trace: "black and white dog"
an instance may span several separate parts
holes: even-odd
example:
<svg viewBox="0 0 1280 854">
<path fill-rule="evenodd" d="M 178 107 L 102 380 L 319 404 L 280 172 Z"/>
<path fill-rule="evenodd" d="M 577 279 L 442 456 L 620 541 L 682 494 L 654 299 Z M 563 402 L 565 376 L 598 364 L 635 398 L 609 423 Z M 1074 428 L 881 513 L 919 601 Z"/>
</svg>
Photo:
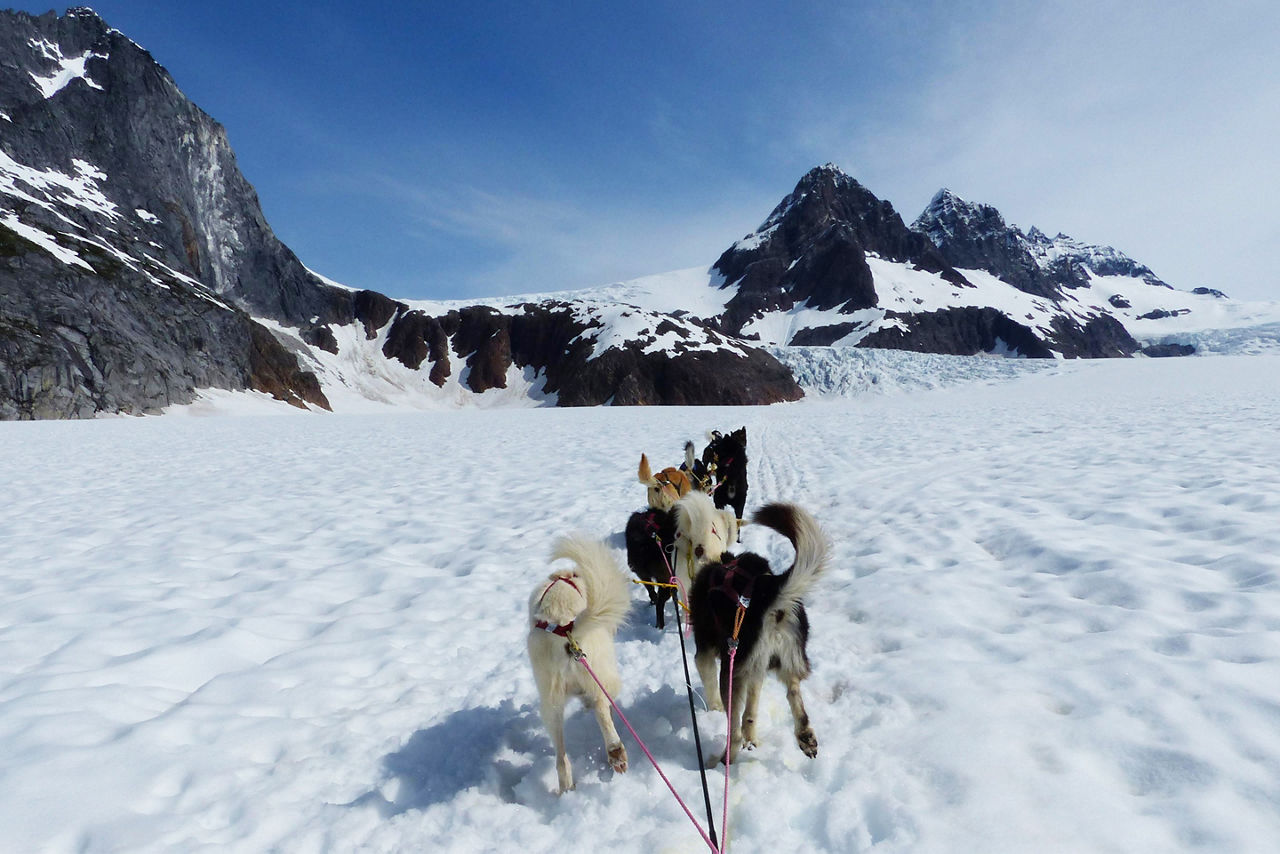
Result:
<svg viewBox="0 0 1280 854">
<path fill-rule="evenodd" d="M 656 609 L 656 628 L 665 629 L 665 604 L 672 595 L 672 589 L 667 586 L 656 586 L 669 584 L 672 571 L 676 533 L 676 524 L 672 511 L 651 508 L 631 514 L 625 530 L 627 561 L 630 569 L 641 580 L 649 583 L 645 585 L 650 600 Z"/>
<path fill-rule="evenodd" d="M 716 508 L 732 506 L 739 520 L 744 518 L 747 489 L 747 463 L 746 446 L 747 442 L 746 427 L 726 435 L 714 430 L 709 436 L 710 440 L 702 455 L 702 463 L 709 469 L 713 470 L 716 483 L 713 495 Z"/>
<path fill-rule="evenodd" d="M 744 743 L 750 749 L 757 743 L 756 724 L 757 707 L 765 674 L 772 671 L 786 687 L 798 747 L 810 758 L 817 755 L 817 740 L 800 694 L 800 683 L 811 673 L 806 650 L 809 625 L 802 598 L 826 567 L 828 547 L 824 533 L 810 514 L 794 504 L 769 504 L 756 512 L 752 521 L 775 530 L 787 538 L 796 550 L 793 565 L 780 575 L 773 574 L 766 558 L 750 552 L 734 557 L 726 552 L 697 572 L 690 595 L 697 666 L 710 706 L 721 709 L 729 702 L 729 653 L 739 606 L 744 607 L 733 671 L 731 736 L 726 751 L 731 763 Z M 712 765 L 724 760 L 723 755 L 711 761 Z"/>
</svg>

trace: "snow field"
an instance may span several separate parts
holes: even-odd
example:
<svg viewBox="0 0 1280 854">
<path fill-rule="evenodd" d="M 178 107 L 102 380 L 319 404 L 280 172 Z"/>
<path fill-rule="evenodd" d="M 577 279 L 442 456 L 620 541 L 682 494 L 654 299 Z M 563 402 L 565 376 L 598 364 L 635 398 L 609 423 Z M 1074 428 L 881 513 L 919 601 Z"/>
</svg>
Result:
<svg viewBox="0 0 1280 854">
<path fill-rule="evenodd" d="M 1280 400 L 1274 380 L 1280 357 L 1083 362 L 993 384 L 762 408 L 468 410 L 381 415 L 140 419 L 0 424 L 0 832 L 1 851 L 552 851 L 567 842 L 618 851 L 703 851 L 704 846 L 628 734 L 629 773 L 611 773 L 591 714 L 574 706 L 566 728 L 578 790 L 557 798 L 554 766 L 524 651 L 525 605 L 557 534 L 576 529 L 607 539 L 623 562 L 621 528 L 645 497 L 634 471 L 642 450 L 658 465 L 678 462 L 685 438 L 747 426 L 751 508 L 771 499 L 801 502 L 823 522 L 833 544 L 832 567 L 809 599 L 814 673 L 803 688 L 820 746 L 816 761 L 795 748 L 783 688 L 768 682 L 761 700 L 760 747 L 734 764 L 730 851 L 1271 851 L 1280 832 Z M 651 605 L 637 586 L 631 623 L 619 636 L 620 704 L 697 816 L 703 813 L 675 634 L 653 629 Z M 786 566 L 790 548 L 772 533 L 747 527 L 743 544 Z M 707 750 L 723 745 L 723 716 L 700 713 Z"/>
</svg>

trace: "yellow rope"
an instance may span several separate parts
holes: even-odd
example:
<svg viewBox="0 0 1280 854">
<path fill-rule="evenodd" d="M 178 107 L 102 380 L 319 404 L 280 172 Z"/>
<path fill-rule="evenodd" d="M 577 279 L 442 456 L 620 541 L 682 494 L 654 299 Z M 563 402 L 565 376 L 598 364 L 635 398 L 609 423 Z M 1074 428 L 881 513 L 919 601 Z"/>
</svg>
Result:
<svg viewBox="0 0 1280 854">
<path fill-rule="evenodd" d="M 676 588 L 677 585 L 670 583 L 646 581 L 635 579 L 631 579 L 632 583 L 634 583 L 648 586 L 661 587 Z"/>
<path fill-rule="evenodd" d="M 631 579 L 632 583 L 649 586 L 672 588 L 678 590 L 678 585 L 670 583 L 655 582 Z M 688 613 L 689 607 L 683 602 L 681 602 L 678 596 L 672 596 L 673 600 Z"/>
</svg>

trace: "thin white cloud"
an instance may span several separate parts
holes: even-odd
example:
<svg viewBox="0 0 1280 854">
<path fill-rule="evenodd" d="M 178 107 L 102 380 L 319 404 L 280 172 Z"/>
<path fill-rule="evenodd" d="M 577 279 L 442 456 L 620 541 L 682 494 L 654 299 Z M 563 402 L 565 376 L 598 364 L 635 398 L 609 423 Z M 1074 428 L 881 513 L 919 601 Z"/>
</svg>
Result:
<svg viewBox="0 0 1280 854">
<path fill-rule="evenodd" d="M 1214 286 L 1241 297 L 1280 298 L 1280 282 L 1260 273 L 1255 253 L 1267 236 L 1278 237 L 1274 203 L 1260 187 L 1280 187 L 1280 165 L 1273 142 L 1280 134 L 1280 74 L 1280 8 L 1272 4 L 1002 4 L 980 18 L 954 21 L 947 45 L 922 72 L 916 92 L 903 93 L 899 113 L 868 126 L 844 116 L 810 129 L 815 145 L 834 144 L 868 187 L 893 201 L 910 221 L 935 189 L 945 185 L 971 199 L 993 203 L 1012 221 L 1119 247 L 1179 287 Z"/>
</svg>

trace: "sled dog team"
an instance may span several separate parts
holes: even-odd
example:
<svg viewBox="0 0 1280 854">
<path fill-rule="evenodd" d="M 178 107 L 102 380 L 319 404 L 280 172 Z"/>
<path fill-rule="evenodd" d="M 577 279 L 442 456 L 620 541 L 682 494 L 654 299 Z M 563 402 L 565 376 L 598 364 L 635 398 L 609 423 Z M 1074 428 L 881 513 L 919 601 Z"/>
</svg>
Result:
<svg viewBox="0 0 1280 854">
<path fill-rule="evenodd" d="M 772 503 L 757 509 L 750 522 L 775 530 L 790 541 L 796 554 L 790 568 L 776 574 L 764 557 L 750 552 L 731 553 L 742 525 L 747 493 L 746 429 L 727 434 L 712 432 L 702 458 L 695 458 L 693 442 L 686 443 L 684 464 L 654 473 L 643 453 L 637 474 L 648 493 L 648 508 L 630 515 L 625 532 L 628 566 L 645 585 L 660 629 L 665 625 L 664 605 L 675 596 L 688 608 L 695 645 L 695 661 L 710 709 L 723 711 L 732 700 L 728 762 L 734 761 L 741 747 L 755 748 L 757 703 L 766 673 L 771 672 L 785 685 L 798 746 L 809 758 L 817 755 L 817 741 L 801 697 L 800 684 L 811 672 L 806 650 L 809 624 L 802 599 L 827 565 L 827 541 L 815 518 L 795 504 Z M 626 772 L 628 756 L 615 728 L 608 696 L 616 697 L 621 687 L 614 650 L 614 637 L 630 607 L 630 580 L 620 571 L 607 544 L 578 535 L 559 538 L 551 558 L 570 562 L 537 585 L 529 600 L 528 650 L 540 697 L 540 713 L 555 748 L 560 793 L 574 788 L 571 766 L 565 750 L 563 721 L 567 700 L 575 695 L 594 711 L 613 770 Z M 730 646 L 737 639 L 730 698 Z M 679 587 L 654 586 L 668 583 L 674 573 Z M 708 764 L 726 761 L 723 753 Z"/>
</svg>

